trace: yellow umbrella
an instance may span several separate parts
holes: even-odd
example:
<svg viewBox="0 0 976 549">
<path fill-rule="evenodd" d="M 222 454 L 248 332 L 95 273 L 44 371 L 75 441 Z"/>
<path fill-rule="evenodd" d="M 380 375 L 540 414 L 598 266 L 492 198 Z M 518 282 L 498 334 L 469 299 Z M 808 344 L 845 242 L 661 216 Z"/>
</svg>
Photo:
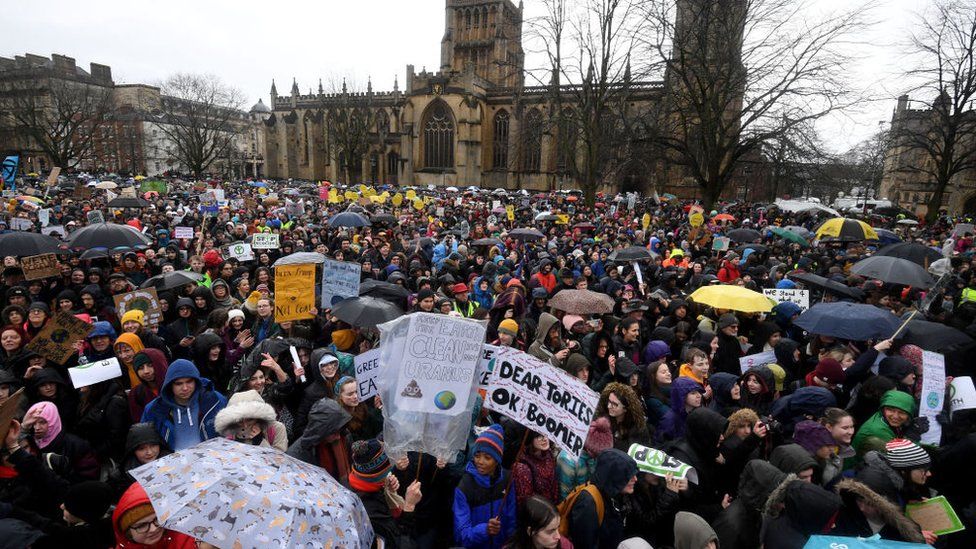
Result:
<svg viewBox="0 0 976 549">
<path fill-rule="evenodd" d="M 689 296 L 695 302 L 711 306 L 715 308 L 732 310 L 750 313 L 755 312 L 768 312 L 777 303 L 763 294 L 740 286 L 730 285 L 710 285 L 701 287 Z"/>
<path fill-rule="evenodd" d="M 828 239 L 854 241 L 871 240 L 878 240 L 879 238 L 875 230 L 868 224 L 859 220 L 840 217 L 827 220 L 818 228 L 815 235 L 817 239 L 824 239 L 826 236 Z"/>
</svg>

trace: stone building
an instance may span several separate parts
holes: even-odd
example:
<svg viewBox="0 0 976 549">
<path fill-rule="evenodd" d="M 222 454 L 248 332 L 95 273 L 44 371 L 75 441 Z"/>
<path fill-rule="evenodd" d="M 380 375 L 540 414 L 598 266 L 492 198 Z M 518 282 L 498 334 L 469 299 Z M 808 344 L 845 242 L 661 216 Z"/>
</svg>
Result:
<svg viewBox="0 0 976 549">
<path fill-rule="evenodd" d="M 886 153 L 884 174 L 881 183 L 880 196 L 890 200 L 896 204 L 923 216 L 927 211 L 927 203 L 936 189 L 930 175 L 908 168 L 914 166 L 920 166 L 929 161 L 924 150 L 907 146 L 895 137 Z M 957 175 L 946 189 L 943 199 L 943 207 L 951 214 L 976 214 L 976 170 L 967 170 Z M 909 95 L 901 95 L 892 116 L 891 131 L 893 136 L 897 136 L 903 128 L 913 133 L 933 125 L 936 112 L 927 106 L 923 108 L 912 108 Z M 976 139 L 976 136 L 967 136 L 966 139 Z"/>
</svg>

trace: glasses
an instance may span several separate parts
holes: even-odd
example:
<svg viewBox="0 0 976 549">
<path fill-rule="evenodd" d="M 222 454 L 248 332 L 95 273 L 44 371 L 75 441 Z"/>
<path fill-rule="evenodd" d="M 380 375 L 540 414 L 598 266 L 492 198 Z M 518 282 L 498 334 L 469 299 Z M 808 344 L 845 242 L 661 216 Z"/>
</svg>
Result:
<svg viewBox="0 0 976 549">
<path fill-rule="evenodd" d="M 623 408 L 624 406 L 621 402 L 609 401 L 608 402 L 608 408 Z"/>
<path fill-rule="evenodd" d="M 157 528 L 161 527 L 158 521 L 158 518 L 154 517 L 151 521 L 135 524 L 129 527 L 134 532 L 140 534 L 144 534 L 148 532 L 153 527 Z"/>
</svg>

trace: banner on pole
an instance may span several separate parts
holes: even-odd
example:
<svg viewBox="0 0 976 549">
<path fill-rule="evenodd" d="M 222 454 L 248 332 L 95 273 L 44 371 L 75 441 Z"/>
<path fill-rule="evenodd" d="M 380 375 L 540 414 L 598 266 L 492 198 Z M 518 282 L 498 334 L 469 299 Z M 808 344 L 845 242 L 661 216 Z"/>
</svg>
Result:
<svg viewBox="0 0 976 549">
<path fill-rule="evenodd" d="M 275 279 L 274 316 L 275 322 L 302 320 L 315 318 L 311 311 L 315 308 L 315 264 L 303 264 L 301 265 L 282 265 L 275 267 Z"/>
<path fill-rule="evenodd" d="M 323 262 L 321 308 L 325 309 L 330 308 L 343 299 L 359 295 L 362 266 L 358 263 L 327 259 Z"/>
</svg>

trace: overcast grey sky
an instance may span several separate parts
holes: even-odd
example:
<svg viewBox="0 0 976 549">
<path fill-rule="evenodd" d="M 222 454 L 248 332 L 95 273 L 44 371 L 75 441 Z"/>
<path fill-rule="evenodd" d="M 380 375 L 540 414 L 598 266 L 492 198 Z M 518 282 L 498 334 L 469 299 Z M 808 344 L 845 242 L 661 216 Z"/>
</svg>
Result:
<svg viewBox="0 0 976 549">
<path fill-rule="evenodd" d="M 155 83 L 176 72 L 214 73 L 246 94 L 248 107 L 262 97 L 267 104 L 272 77 L 276 80 L 279 93 L 288 94 L 294 76 L 304 94 L 318 85 L 318 79 L 348 75 L 362 84 L 370 76 L 375 90 L 390 90 L 397 74 L 402 88 L 406 63 L 436 71 L 439 64 L 439 46 L 444 28 L 444 0 L 363 0 L 348 2 L 337 0 L 279 0 L 272 2 L 214 0 L 143 2 L 128 0 L 35 0 L 28 9 L 7 10 L 0 36 L 0 55 L 8 57 L 28 52 L 47 56 L 54 52 L 70 56 L 86 69 L 90 61 L 111 65 L 116 83 Z M 825 120 L 820 128 L 830 149 L 841 151 L 870 135 L 882 120 L 889 121 L 895 97 L 904 91 L 898 72 L 903 62 L 897 46 L 911 27 L 914 13 L 924 9 L 932 0 L 880 0 L 872 15 L 876 23 L 856 53 L 859 60 L 852 68 L 857 83 L 891 99 L 865 105 L 857 112 Z M 815 0 L 815 9 L 842 9 L 850 0 Z M 538 7 L 534 0 L 525 0 L 527 16 L 532 16 Z"/>
</svg>

